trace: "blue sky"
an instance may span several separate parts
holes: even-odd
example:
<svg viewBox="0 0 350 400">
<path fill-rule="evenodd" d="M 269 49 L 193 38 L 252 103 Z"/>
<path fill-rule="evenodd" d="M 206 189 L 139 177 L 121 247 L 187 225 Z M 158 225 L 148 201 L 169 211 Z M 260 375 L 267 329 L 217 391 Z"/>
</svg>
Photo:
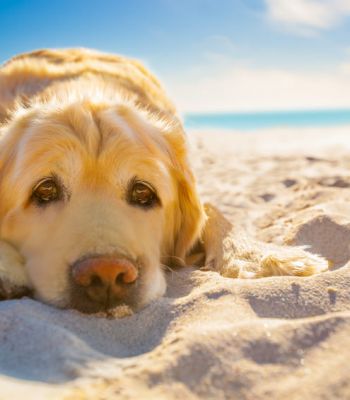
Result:
<svg viewBox="0 0 350 400">
<path fill-rule="evenodd" d="M 182 111 L 230 111 L 278 109 L 333 108 L 350 107 L 350 0 L 131 0 L 126 1 L 110 0 L 60 0 L 0 0 L 0 61 L 4 61 L 15 54 L 37 48 L 85 46 L 118 53 L 141 59 L 159 76 Z"/>
</svg>

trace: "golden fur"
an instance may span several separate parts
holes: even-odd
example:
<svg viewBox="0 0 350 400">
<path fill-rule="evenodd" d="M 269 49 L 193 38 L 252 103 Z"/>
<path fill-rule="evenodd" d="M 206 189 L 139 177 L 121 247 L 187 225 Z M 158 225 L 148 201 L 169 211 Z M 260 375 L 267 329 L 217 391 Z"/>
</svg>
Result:
<svg viewBox="0 0 350 400">
<path fill-rule="evenodd" d="M 121 254 L 139 262 L 143 270 L 137 308 L 162 295 L 166 289 L 162 266 L 176 261 L 181 265 L 200 260 L 203 252 L 205 257 L 204 265 L 232 277 L 255 277 L 280 274 L 307 275 L 328 269 L 326 261 L 299 248 L 273 247 L 250 240 L 242 241 L 228 221 L 214 208 L 207 204 L 205 213 L 197 193 L 195 182 L 188 160 L 186 140 L 182 125 L 171 102 L 167 98 L 158 81 L 140 63 L 121 57 L 84 49 L 42 50 L 14 57 L 0 69 L 0 119 L 2 123 L 0 150 L 0 297 L 10 298 L 21 293 L 23 288 L 30 288 L 36 298 L 61 307 L 73 307 L 69 293 L 69 268 L 74 261 L 87 254 Z M 135 176 L 148 180 L 156 188 L 161 200 L 161 207 L 145 211 L 129 206 L 125 200 L 125 186 Z M 59 176 L 67 190 L 67 198 L 44 209 L 37 209 L 30 201 L 33 186 L 42 178 L 51 174 Z M 193 247 L 199 251 L 199 255 L 190 254 Z"/>
</svg>

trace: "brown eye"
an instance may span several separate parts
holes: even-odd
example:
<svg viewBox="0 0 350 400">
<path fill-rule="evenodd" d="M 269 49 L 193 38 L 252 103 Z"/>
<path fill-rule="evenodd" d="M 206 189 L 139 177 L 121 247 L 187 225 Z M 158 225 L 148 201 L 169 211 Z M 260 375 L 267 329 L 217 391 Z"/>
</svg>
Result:
<svg viewBox="0 0 350 400">
<path fill-rule="evenodd" d="M 59 200 L 60 195 L 60 191 L 58 186 L 54 179 L 50 178 L 46 178 L 37 184 L 34 188 L 32 193 L 32 197 L 33 201 L 40 205 L 44 205 L 50 202 L 54 201 Z"/>
<path fill-rule="evenodd" d="M 130 204 L 138 206 L 145 208 L 149 208 L 153 206 L 158 202 L 158 198 L 153 188 L 149 184 L 144 182 L 137 181 L 132 184 L 128 200 Z"/>
</svg>

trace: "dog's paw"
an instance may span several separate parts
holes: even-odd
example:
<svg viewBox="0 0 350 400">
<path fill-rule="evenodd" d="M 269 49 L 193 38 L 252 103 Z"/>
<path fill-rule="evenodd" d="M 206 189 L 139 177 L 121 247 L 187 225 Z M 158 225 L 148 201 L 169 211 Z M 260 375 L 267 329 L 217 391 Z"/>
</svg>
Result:
<svg viewBox="0 0 350 400">
<path fill-rule="evenodd" d="M 206 224 L 202 236 L 203 245 L 205 253 L 205 263 L 202 269 L 211 270 L 218 272 L 225 277 L 246 279 L 249 278 L 256 278 L 280 275 L 289 276 L 308 276 L 320 273 L 328 270 L 329 265 L 328 261 L 321 256 L 309 253 L 303 247 L 281 246 L 260 242 L 235 229 L 233 225 L 214 207 L 209 204 L 205 204 L 205 210 L 207 217 Z"/>
<path fill-rule="evenodd" d="M 31 290 L 29 287 L 25 286 L 18 286 L 13 284 L 15 283 L 0 279 L 0 300 L 18 299 L 19 298 L 26 296 L 30 296 L 31 294 Z"/>
<path fill-rule="evenodd" d="M 309 276 L 327 271 L 329 266 L 327 260 L 320 256 L 309 253 L 298 247 L 282 247 L 263 251 L 260 254 L 256 251 L 245 252 L 237 256 L 226 257 L 226 261 L 220 271 L 223 276 L 233 278 L 250 279 L 273 276 Z"/>
<path fill-rule="evenodd" d="M 261 277 L 280 275 L 303 276 L 308 276 L 327 271 L 329 267 L 329 264 L 327 260 L 320 256 L 312 254 L 298 248 L 288 248 L 288 250 L 268 254 L 263 257 L 260 262 L 260 267 L 256 274 Z"/>
<path fill-rule="evenodd" d="M 0 300 L 4 300 L 22 297 L 31 293 L 30 284 L 25 271 L 23 260 L 17 250 L 9 244 L 3 241 L 0 241 Z"/>
</svg>

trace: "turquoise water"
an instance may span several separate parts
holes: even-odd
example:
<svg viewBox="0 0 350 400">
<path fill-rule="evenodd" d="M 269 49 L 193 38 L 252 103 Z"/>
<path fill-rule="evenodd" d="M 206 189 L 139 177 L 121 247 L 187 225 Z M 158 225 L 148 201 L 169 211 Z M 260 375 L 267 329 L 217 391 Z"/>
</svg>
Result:
<svg viewBox="0 0 350 400">
<path fill-rule="evenodd" d="M 313 127 L 332 126 L 350 124 L 350 109 L 346 110 L 332 110 L 310 111 L 267 112 L 251 113 L 219 113 L 197 114 L 193 113 L 185 115 L 185 127 L 197 129 L 212 128 L 246 130 L 252 130 L 277 127 Z"/>
</svg>

